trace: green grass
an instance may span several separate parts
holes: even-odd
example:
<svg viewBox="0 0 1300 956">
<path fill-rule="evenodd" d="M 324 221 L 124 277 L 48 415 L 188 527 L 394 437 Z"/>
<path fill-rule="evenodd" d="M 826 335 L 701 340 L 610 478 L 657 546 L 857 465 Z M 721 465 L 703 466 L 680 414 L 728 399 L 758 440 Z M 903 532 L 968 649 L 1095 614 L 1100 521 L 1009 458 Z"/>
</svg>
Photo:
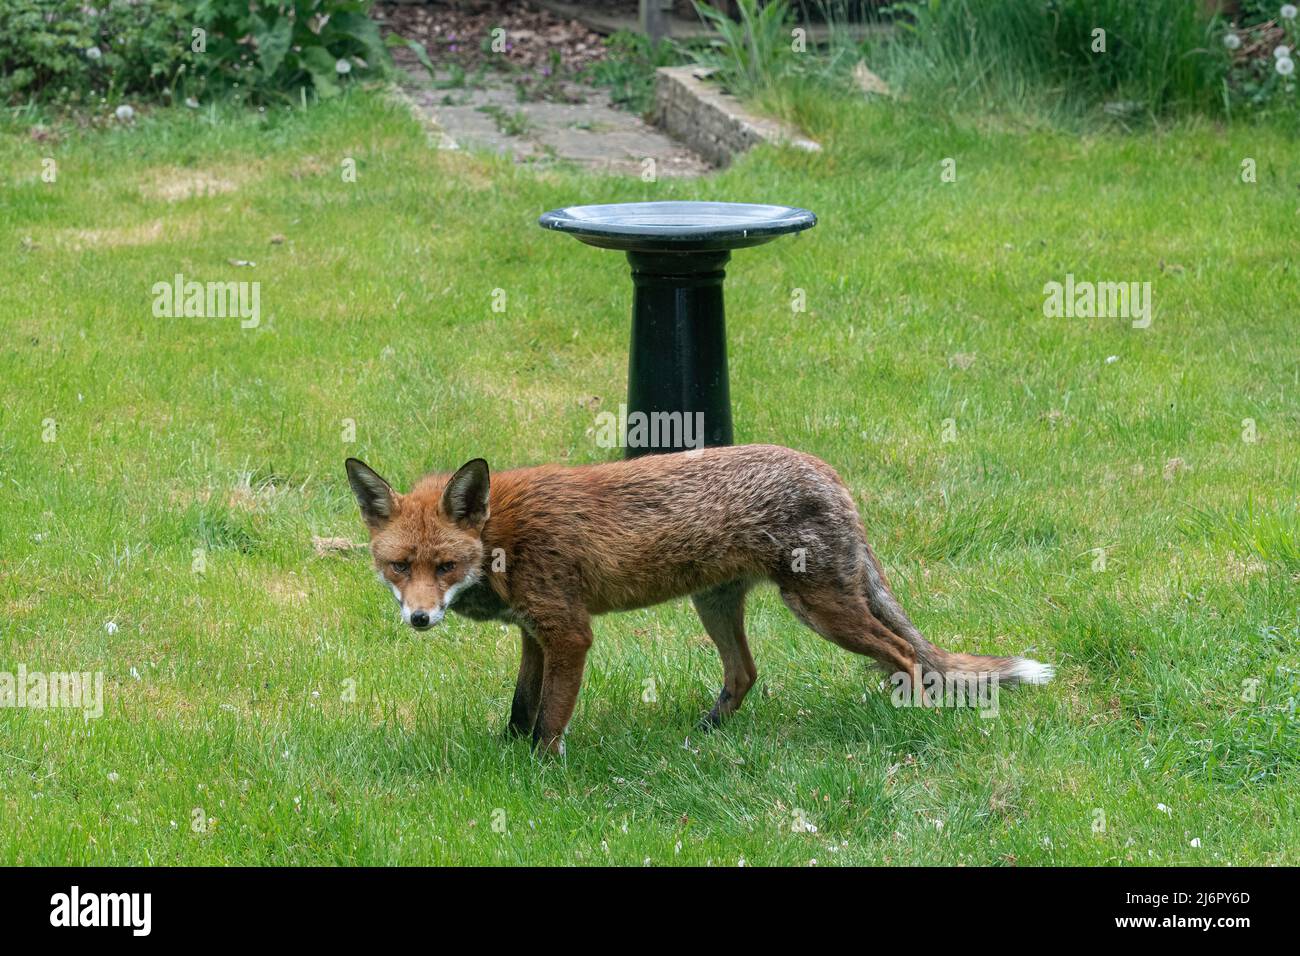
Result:
<svg viewBox="0 0 1300 956">
<path fill-rule="evenodd" d="M 942 122 L 908 106 L 801 100 L 798 117 L 827 147 L 821 155 L 760 151 L 710 180 L 647 182 L 528 170 L 476 154 L 435 152 L 410 117 L 370 95 L 352 95 L 301 114 L 159 114 L 133 128 L 38 143 L 19 129 L 0 135 L 0 324 L 0 669 L 104 671 L 106 714 L 90 723 L 69 711 L 0 710 L 0 864 L 286 863 L 1083 864 L 1300 863 L 1296 498 L 1300 489 L 1300 361 L 1295 345 L 1298 151 L 1282 132 L 1191 124 L 1129 138 L 1015 131 L 992 121 Z M 736 439 L 782 442 L 825 457 L 850 483 L 902 602 L 933 640 L 955 650 L 1031 654 L 1059 665 L 1056 684 L 1003 695 L 999 716 L 893 709 L 875 671 L 798 626 L 769 590 L 750 599 L 749 624 L 761 683 L 725 731 L 701 738 L 692 730 L 721 679 L 716 655 L 686 603 L 601 619 L 565 760 L 541 762 L 501 737 L 517 662 L 514 634 L 456 618 L 423 636 L 404 629 L 362 552 L 316 556 L 311 536 L 362 535 L 342 461 L 358 454 L 399 484 L 481 454 L 494 466 L 601 460 L 587 399 L 615 406 L 624 392 L 630 285 L 622 259 L 536 228 L 540 211 L 571 202 L 665 198 L 793 202 L 819 213 L 816 230 L 734 256 L 728 288 Z M 1152 282 L 1156 311 L 1149 330 L 1118 319 L 1044 319 L 1042 285 L 1065 276 Z M 180 272 L 188 278 L 261 281 L 262 323 L 153 317 L 151 286 Z M 1258 161 L 1258 183 L 1238 181 L 1243 157 Z M 59 161 L 56 184 L 39 179 L 44 156 Z M 940 182 L 946 157 L 956 158 L 957 182 Z M 198 173 L 212 193 L 183 198 Z M 808 311 L 791 312 L 793 289 L 806 291 Z M 342 181 L 343 159 L 356 160 L 357 182 Z M 793 831 L 801 809 L 817 832 Z"/>
</svg>

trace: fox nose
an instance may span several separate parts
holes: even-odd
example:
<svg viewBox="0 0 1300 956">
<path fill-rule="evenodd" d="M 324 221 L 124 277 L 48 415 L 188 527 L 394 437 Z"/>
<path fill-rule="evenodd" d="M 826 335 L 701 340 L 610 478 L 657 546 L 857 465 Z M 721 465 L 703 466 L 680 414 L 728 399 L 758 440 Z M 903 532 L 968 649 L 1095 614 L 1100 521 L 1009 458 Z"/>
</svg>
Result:
<svg viewBox="0 0 1300 956">
<path fill-rule="evenodd" d="M 424 630 L 431 626 L 430 615 L 425 611 L 413 611 L 410 616 L 410 622 L 412 626 L 418 630 Z"/>
</svg>

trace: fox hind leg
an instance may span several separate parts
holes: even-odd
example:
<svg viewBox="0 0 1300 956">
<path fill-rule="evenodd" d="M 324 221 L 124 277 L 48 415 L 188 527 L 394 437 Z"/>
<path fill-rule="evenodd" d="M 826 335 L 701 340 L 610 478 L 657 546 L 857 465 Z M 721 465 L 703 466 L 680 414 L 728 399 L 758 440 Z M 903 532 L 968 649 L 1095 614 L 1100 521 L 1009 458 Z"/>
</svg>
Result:
<svg viewBox="0 0 1300 956">
<path fill-rule="evenodd" d="M 913 649 L 924 677 L 941 673 L 945 678 L 985 680 L 991 677 L 1006 686 L 1022 683 L 1039 684 L 1050 682 L 1054 673 L 1053 666 L 1028 658 L 992 656 L 954 653 L 931 644 L 920 632 L 899 604 L 889 587 L 883 567 L 864 540 L 861 547 L 867 561 L 863 566 L 862 594 L 876 618 L 894 633 L 905 639 Z"/>
<path fill-rule="evenodd" d="M 701 721 L 701 726 L 708 729 L 718 726 L 731 714 L 737 710 L 756 679 L 756 670 L 744 630 L 744 600 L 750 585 L 747 581 L 733 581 L 693 595 L 691 600 L 707 632 L 719 651 L 724 671 L 723 687 L 713 708 Z"/>
<path fill-rule="evenodd" d="M 821 636 L 851 652 L 872 657 L 889 673 L 905 672 L 913 680 L 919 680 L 917 655 L 911 644 L 874 615 L 865 597 L 855 590 L 840 588 L 830 584 L 811 581 L 784 580 L 780 585 L 780 593 L 786 604 L 800 620 Z"/>
</svg>

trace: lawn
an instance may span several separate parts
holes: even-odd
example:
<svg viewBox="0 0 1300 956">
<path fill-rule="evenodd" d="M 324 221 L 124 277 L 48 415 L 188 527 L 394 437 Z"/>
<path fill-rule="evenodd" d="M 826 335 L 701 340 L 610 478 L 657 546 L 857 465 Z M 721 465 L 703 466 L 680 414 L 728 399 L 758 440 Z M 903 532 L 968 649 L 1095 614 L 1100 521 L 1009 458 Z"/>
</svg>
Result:
<svg viewBox="0 0 1300 956">
<path fill-rule="evenodd" d="M 1294 137 L 1269 129 L 1188 121 L 1147 133 L 1063 133 L 986 120 L 946 120 L 921 107 L 801 98 L 794 107 L 824 153 L 757 151 L 715 178 L 654 183 L 517 167 L 488 156 L 433 150 L 418 123 L 377 94 L 356 92 L 304 112 L 158 114 L 124 128 L 38 141 L 16 127 L 0 133 L 0 325 L 0 671 L 103 671 L 104 716 L 90 721 L 70 710 L 0 709 L 0 864 L 1238 864 L 1299 863 L 1300 677 L 1300 352 L 1296 349 L 1300 166 Z M 801 628 L 769 589 L 748 603 L 759 685 L 724 731 L 701 737 L 693 727 L 720 683 L 719 660 L 686 602 L 601 619 L 564 759 L 540 761 L 502 735 L 517 666 L 517 636 L 503 627 L 454 618 L 424 635 L 404 629 L 364 550 L 317 553 L 312 537 L 364 537 L 342 464 L 356 454 L 398 485 L 480 455 L 494 467 L 609 459 L 594 437 L 594 409 L 616 407 L 624 394 L 630 287 L 623 260 L 536 227 L 538 213 L 568 203 L 669 198 L 789 202 L 818 212 L 815 230 L 734 255 L 728 286 L 736 441 L 785 443 L 826 458 L 850 484 L 901 601 L 930 639 L 953 650 L 1030 655 L 1057 665 L 1056 683 L 1004 693 L 998 711 L 895 709 L 877 671 Z M 1076 280 L 1151 282 L 1154 320 L 1045 317 L 1044 284 Z M 185 279 L 261 282 L 260 320 L 156 317 L 152 288 Z"/>
</svg>

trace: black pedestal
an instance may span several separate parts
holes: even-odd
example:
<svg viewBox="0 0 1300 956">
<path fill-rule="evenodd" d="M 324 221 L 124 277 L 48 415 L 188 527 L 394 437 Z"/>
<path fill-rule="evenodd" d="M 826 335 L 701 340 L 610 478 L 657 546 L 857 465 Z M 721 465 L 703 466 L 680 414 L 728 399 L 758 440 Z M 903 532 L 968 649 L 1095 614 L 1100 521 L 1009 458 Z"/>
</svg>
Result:
<svg viewBox="0 0 1300 956">
<path fill-rule="evenodd" d="M 626 457 L 733 442 L 722 287 L 731 250 L 761 244 L 784 234 L 809 228 L 817 222 L 811 211 L 786 207 L 704 202 L 666 202 L 573 207 L 548 212 L 538 220 L 543 227 L 568 232 L 589 245 L 626 251 L 634 284 L 632 335 L 629 357 Z M 639 432 L 632 423 L 645 424 Z"/>
</svg>

